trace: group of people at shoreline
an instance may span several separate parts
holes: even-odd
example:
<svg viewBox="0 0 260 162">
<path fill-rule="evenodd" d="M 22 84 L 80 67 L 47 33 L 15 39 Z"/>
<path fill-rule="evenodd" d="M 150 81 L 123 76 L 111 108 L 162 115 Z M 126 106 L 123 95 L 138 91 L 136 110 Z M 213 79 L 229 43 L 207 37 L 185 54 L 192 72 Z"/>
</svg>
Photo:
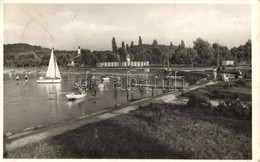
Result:
<svg viewBox="0 0 260 162">
<path fill-rule="evenodd" d="M 230 81 L 229 80 L 230 73 L 228 73 L 225 71 L 225 67 L 223 65 L 222 70 L 222 74 L 221 79 L 226 82 Z M 214 65 L 213 70 L 213 81 L 217 81 L 217 77 L 220 76 L 219 73 L 221 69 L 219 68 L 221 67 L 216 68 Z M 239 68 L 236 73 L 234 75 L 235 80 L 237 80 L 243 78 L 244 76 L 241 70 Z"/>
<path fill-rule="evenodd" d="M 18 83 L 20 79 L 19 75 L 16 75 L 16 80 Z M 25 77 L 25 81 L 28 81 L 28 76 L 26 72 Z"/>
</svg>

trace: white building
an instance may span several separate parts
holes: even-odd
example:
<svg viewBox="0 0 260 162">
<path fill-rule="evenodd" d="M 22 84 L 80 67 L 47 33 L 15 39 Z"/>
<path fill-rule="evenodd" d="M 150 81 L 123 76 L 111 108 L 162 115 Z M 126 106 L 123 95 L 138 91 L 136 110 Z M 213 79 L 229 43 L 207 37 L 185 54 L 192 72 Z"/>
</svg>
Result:
<svg viewBox="0 0 260 162">
<path fill-rule="evenodd" d="M 234 66 L 234 60 L 232 59 L 225 59 L 227 60 L 222 60 L 222 66 Z"/>
<path fill-rule="evenodd" d="M 78 51 L 77 49 L 78 52 L 77 52 L 79 56 L 81 53 L 81 49 L 79 45 L 78 47 Z"/>
<path fill-rule="evenodd" d="M 130 55 L 128 53 L 126 57 L 127 66 L 130 66 L 130 60 L 131 62 L 130 58 Z"/>
</svg>

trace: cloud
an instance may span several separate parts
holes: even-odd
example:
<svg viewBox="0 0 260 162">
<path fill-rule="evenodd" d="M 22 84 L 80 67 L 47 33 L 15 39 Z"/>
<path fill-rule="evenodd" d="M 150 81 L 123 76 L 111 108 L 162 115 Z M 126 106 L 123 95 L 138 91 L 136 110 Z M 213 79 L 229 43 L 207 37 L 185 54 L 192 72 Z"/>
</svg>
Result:
<svg viewBox="0 0 260 162">
<path fill-rule="evenodd" d="M 170 16 L 168 14 L 160 12 L 155 12 L 153 13 L 148 13 L 143 17 L 150 19 L 161 19 L 163 17 Z"/>
<path fill-rule="evenodd" d="M 27 41 L 38 43 L 39 36 L 43 44 L 52 44 L 53 42 L 48 35 L 52 35 L 55 40 L 55 44 L 61 49 L 74 49 L 76 44 L 80 44 L 83 48 L 85 46 L 92 50 L 111 49 L 111 41 L 112 37 L 116 37 L 119 47 L 122 41 L 129 43 L 132 41 L 136 42 L 141 35 L 144 43 L 151 43 L 153 39 L 157 39 L 160 44 L 168 44 L 172 41 L 178 44 L 182 39 L 190 45 L 198 37 L 202 37 L 210 42 L 216 40 L 229 40 L 229 46 L 239 45 L 237 40 L 246 41 L 250 36 L 250 7 L 243 5 L 190 5 L 185 4 L 171 5 L 81 5 L 20 5 L 23 9 L 28 11 L 38 22 L 38 26 L 34 21 L 29 25 L 25 35 Z M 30 21 L 30 16 L 24 12 L 16 12 L 20 15 L 12 14 L 13 8 L 7 6 L 5 21 L 5 38 L 10 42 L 16 42 L 20 40 L 22 30 L 28 21 Z M 12 35 L 15 31 L 19 36 L 16 38 Z"/>
<path fill-rule="evenodd" d="M 71 17 L 73 16 L 73 13 L 70 11 L 67 11 L 63 12 L 59 12 L 54 16 L 57 18 Z"/>
<path fill-rule="evenodd" d="M 14 31 L 12 30 L 17 31 L 18 31 L 22 29 L 22 25 L 13 23 L 4 23 L 4 30 L 9 30 Z"/>
</svg>

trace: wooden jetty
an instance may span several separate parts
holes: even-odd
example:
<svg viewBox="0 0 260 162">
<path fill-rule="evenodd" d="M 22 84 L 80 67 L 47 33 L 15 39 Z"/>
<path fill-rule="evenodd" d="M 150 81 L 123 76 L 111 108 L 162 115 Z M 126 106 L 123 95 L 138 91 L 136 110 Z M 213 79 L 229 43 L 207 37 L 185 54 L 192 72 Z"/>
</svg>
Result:
<svg viewBox="0 0 260 162">
<path fill-rule="evenodd" d="M 158 89 L 156 88 L 161 89 L 175 89 L 174 85 L 171 86 L 167 85 L 158 85 L 144 84 L 131 84 L 128 86 L 135 87 L 146 87 L 154 89 Z M 176 89 L 182 89 L 183 91 L 184 87 L 185 86 L 176 86 Z"/>
</svg>

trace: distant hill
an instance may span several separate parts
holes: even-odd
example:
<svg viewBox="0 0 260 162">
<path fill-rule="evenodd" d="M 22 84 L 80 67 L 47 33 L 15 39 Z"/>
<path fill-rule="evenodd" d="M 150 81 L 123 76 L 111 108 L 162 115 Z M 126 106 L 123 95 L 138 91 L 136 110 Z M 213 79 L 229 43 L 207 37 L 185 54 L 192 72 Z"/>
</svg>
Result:
<svg viewBox="0 0 260 162">
<path fill-rule="evenodd" d="M 4 45 L 4 65 L 7 66 L 35 66 L 47 65 L 50 57 L 51 49 L 40 46 L 32 45 L 24 43 L 19 43 L 15 44 L 8 44 Z M 58 61 L 58 64 L 64 66 L 70 62 L 71 58 L 76 56 L 77 54 L 75 49 L 75 51 L 55 50 L 55 55 Z"/>
<path fill-rule="evenodd" d="M 46 48 L 42 48 L 41 46 L 31 45 L 24 43 L 20 43 L 16 44 L 10 44 L 4 45 L 4 53 L 18 53 L 32 51 L 38 51 L 44 49 L 46 49 L 50 51 L 50 49 Z"/>
<path fill-rule="evenodd" d="M 44 47 L 35 45 L 31 45 L 26 43 L 18 43 L 16 44 L 8 44 L 4 45 L 4 54 L 9 54 L 11 53 L 16 55 L 16 54 L 29 52 L 33 52 L 39 56 L 45 55 L 50 55 L 51 49 L 49 48 Z M 74 51 L 59 50 L 55 50 L 55 53 L 69 53 L 73 55 L 77 54 L 76 53 L 76 50 Z"/>
</svg>

